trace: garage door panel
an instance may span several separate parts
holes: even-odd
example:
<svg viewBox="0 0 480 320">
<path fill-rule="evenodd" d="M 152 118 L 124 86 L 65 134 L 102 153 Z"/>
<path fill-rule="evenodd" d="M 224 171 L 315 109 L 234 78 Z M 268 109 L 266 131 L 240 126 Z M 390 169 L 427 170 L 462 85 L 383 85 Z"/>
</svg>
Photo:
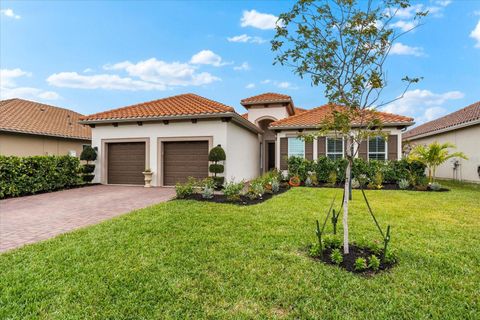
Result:
<svg viewBox="0 0 480 320">
<path fill-rule="evenodd" d="M 164 152 L 163 162 L 164 174 L 164 185 L 174 185 L 179 182 L 185 182 L 189 176 L 199 179 L 204 178 L 208 176 L 208 141 L 189 141 L 187 142 L 166 142 L 163 144 Z"/>
<path fill-rule="evenodd" d="M 108 143 L 108 184 L 131 184 L 144 185 L 144 178 L 142 173 L 145 168 L 145 163 L 146 151 L 144 142 L 134 142 L 130 143 Z"/>
</svg>

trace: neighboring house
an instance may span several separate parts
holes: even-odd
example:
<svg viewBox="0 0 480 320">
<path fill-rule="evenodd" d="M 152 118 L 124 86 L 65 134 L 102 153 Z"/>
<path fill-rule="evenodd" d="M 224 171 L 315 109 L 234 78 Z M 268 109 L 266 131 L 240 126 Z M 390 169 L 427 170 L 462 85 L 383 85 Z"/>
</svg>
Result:
<svg viewBox="0 0 480 320">
<path fill-rule="evenodd" d="M 248 110 L 247 114 L 239 115 L 233 108 L 212 100 L 193 94 L 184 94 L 94 114 L 82 118 L 81 123 L 90 125 L 92 129 L 92 145 L 98 148 L 98 155 L 95 181 L 107 184 L 143 184 L 143 176 L 141 172 L 146 168 L 152 169 L 154 186 L 170 186 L 185 179 L 189 176 L 200 178 L 208 176 L 208 152 L 213 146 L 220 145 L 225 149 L 227 157 L 224 175 L 227 179 L 250 180 L 256 177 L 262 172 L 275 168 L 286 170 L 286 158 L 295 154 L 313 160 L 320 156 L 327 156 L 337 158 L 344 156 L 344 144 L 342 140 L 331 137 L 323 137 L 313 142 L 306 142 L 296 137 L 302 133 L 315 130 L 324 118 L 331 110 L 328 105 L 308 110 L 296 108 L 290 96 L 272 93 L 267 93 L 241 100 L 241 104 Z M 414 123 L 412 118 L 385 113 L 378 113 L 379 118 L 384 121 L 384 129 L 389 136 L 385 141 L 381 136 L 358 146 L 359 156 L 369 159 L 399 159 L 401 155 L 402 130 Z"/>
<path fill-rule="evenodd" d="M 73 111 L 57 107 L 21 99 L 10 99 L 0 101 L 0 155 L 28 156 L 41 155 L 68 155 L 79 156 L 84 146 L 91 144 L 91 131 L 89 127 L 78 123 L 79 119 L 82 115 Z"/>
<path fill-rule="evenodd" d="M 472 182 L 480 182 L 480 148 L 479 144 L 480 134 L 480 100 L 462 109 L 435 120 L 423 124 L 404 133 L 404 143 L 407 141 L 414 145 L 422 144 L 427 145 L 435 141 L 442 143 L 448 142 L 455 145 L 456 149 L 451 151 L 459 151 L 465 153 L 469 160 L 455 158 L 441 165 L 436 171 L 436 176 L 440 178 L 471 181 Z"/>
</svg>

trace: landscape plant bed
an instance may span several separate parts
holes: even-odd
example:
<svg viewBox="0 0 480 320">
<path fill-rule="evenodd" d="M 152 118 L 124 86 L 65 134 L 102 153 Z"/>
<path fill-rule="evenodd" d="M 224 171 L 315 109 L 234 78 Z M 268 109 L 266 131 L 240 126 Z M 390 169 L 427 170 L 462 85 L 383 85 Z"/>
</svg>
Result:
<svg viewBox="0 0 480 320">
<path fill-rule="evenodd" d="M 433 192 L 445 192 L 450 191 L 450 189 L 443 187 L 438 190 L 434 190 L 428 187 L 425 189 L 419 189 L 413 188 L 401 189 L 397 184 L 393 183 L 384 183 L 386 184 L 382 184 L 382 188 L 378 189 L 379 188 L 365 188 L 365 190 L 399 190 L 412 191 Z M 318 183 L 317 185 L 313 186 L 307 186 L 303 183 L 302 182 L 301 187 L 322 188 L 344 188 L 344 184 L 337 184 L 333 185 L 328 183 Z M 353 188 L 356 189 L 360 189 L 358 188 Z"/>
<path fill-rule="evenodd" d="M 214 194 L 212 198 L 203 198 L 201 194 L 195 193 L 187 196 L 183 198 L 176 198 L 179 200 L 192 200 L 208 202 L 220 203 L 224 203 L 235 204 L 245 206 L 258 204 L 268 200 L 279 194 L 281 194 L 289 190 L 289 188 L 280 188 L 278 192 L 273 194 L 271 193 L 265 193 L 261 198 L 257 198 L 253 199 L 245 195 L 240 195 L 238 200 L 233 201 L 228 199 L 225 195 L 221 194 Z"/>
<path fill-rule="evenodd" d="M 343 260 L 339 265 L 332 260 L 331 256 L 333 249 L 331 248 L 326 248 L 322 254 L 314 255 L 310 254 L 310 257 L 315 260 L 320 261 L 327 264 L 337 266 L 346 270 L 353 273 L 365 275 L 372 275 L 387 270 L 391 268 L 396 264 L 396 260 L 391 258 L 390 260 L 386 261 L 382 261 L 383 251 L 373 250 L 369 248 L 365 247 L 361 247 L 354 244 L 349 244 L 349 254 L 344 256 L 343 251 L 343 246 L 339 248 L 339 249 L 342 254 Z M 355 267 L 355 261 L 359 258 L 364 258 L 367 262 L 367 268 L 363 270 L 357 270 Z M 380 262 L 377 270 L 373 270 L 368 264 L 369 259 L 374 255 L 379 258 Z M 308 251 L 311 252 L 312 246 L 308 246 Z"/>
</svg>

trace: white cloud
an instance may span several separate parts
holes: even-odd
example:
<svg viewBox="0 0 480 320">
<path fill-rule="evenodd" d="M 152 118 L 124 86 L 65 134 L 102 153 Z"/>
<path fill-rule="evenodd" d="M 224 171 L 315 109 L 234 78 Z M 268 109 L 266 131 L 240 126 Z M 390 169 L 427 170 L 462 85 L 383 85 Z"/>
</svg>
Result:
<svg viewBox="0 0 480 320">
<path fill-rule="evenodd" d="M 243 11 L 243 15 L 241 19 L 241 26 L 246 27 L 250 26 L 256 28 L 264 30 L 275 29 L 277 23 L 278 17 L 272 14 L 261 13 L 255 10 L 251 10 L 249 11 Z"/>
<path fill-rule="evenodd" d="M 54 86 L 85 89 L 127 90 L 131 91 L 146 90 L 165 90 L 179 86 L 199 86 L 209 84 L 216 81 L 220 81 L 221 79 L 207 72 L 198 72 L 197 67 L 187 63 L 174 62 L 170 63 L 152 58 L 151 59 L 140 61 L 136 63 L 125 61 L 113 64 L 107 64 L 103 68 L 109 71 L 121 71 L 126 72 L 129 76 L 122 76 L 118 74 L 113 74 L 105 73 L 101 74 L 83 75 L 76 72 L 62 72 L 53 74 L 47 78 L 48 83 Z"/>
<path fill-rule="evenodd" d="M 444 105 L 452 100 L 460 99 L 464 97 L 464 93 L 457 91 L 450 91 L 443 93 L 437 93 L 427 90 L 416 89 L 407 91 L 402 99 L 393 102 L 382 108 L 382 111 L 403 115 L 414 117 L 417 124 L 432 120 L 445 114 L 447 111 L 444 107 Z"/>
<path fill-rule="evenodd" d="M 480 20 L 479 20 L 476 26 L 472 32 L 470 33 L 470 37 L 474 39 L 475 39 L 476 43 L 475 46 L 476 48 L 480 48 Z"/>
<path fill-rule="evenodd" d="M 476 16 L 480 16 L 480 10 L 476 10 L 472 13 Z"/>
<path fill-rule="evenodd" d="M 21 16 L 16 14 L 15 14 L 13 10 L 9 8 L 5 9 L 0 10 L 0 13 L 7 17 L 17 19 L 17 20 L 21 18 Z"/>
<path fill-rule="evenodd" d="M 393 23 L 390 26 L 394 28 L 398 28 L 402 30 L 404 32 L 406 32 L 413 29 L 413 28 L 418 24 L 413 21 L 408 21 L 400 20 Z"/>
<path fill-rule="evenodd" d="M 268 84 L 272 82 L 270 79 L 264 79 L 266 80 L 262 80 L 261 83 L 264 84 Z"/>
<path fill-rule="evenodd" d="M 420 56 L 424 56 L 425 54 L 422 47 L 413 47 L 397 42 L 396 44 L 395 42 L 391 48 L 390 53 L 393 55 L 407 55 Z"/>
<path fill-rule="evenodd" d="M 226 64 L 228 63 L 223 62 L 221 57 L 210 50 L 203 50 L 193 55 L 190 61 L 190 63 L 194 64 L 198 64 L 211 65 L 218 67 Z"/>
<path fill-rule="evenodd" d="M 247 89 L 251 89 L 255 88 L 255 84 L 254 83 L 251 83 L 247 84 L 245 88 Z"/>
<path fill-rule="evenodd" d="M 276 83 L 276 86 L 283 89 L 294 89 L 297 87 L 294 87 L 291 83 L 284 81 L 285 82 L 280 82 Z"/>
<path fill-rule="evenodd" d="M 443 7 L 445 7 L 452 3 L 452 1 L 450 0 L 439 0 L 435 2 L 437 4 Z"/>
<path fill-rule="evenodd" d="M 267 42 L 267 40 L 257 36 L 250 36 L 246 34 L 235 36 L 226 38 L 230 42 L 250 43 L 262 44 L 263 43 Z"/>
<path fill-rule="evenodd" d="M 241 65 L 233 67 L 234 70 L 239 71 L 243 71 L 250 70 L 250 64 L 249 66 L 248 62 L 243 62 Z"/>
<path fill-rule="evenodd" d="M 91 68 L 87 68 L 83 70 L 83 73 L 91 73 L 95 71 Z"/>
<path fill-rule="evenodd" d="M 45 91 L 41 89 L 37 88 L 21 86 L 17 86 L 17 79 L 24 77 L 30 77 L 32 74 L 29 72 L 24 71 L 19 68 L 13 69 L 0 69 L 0 99 L 22 98 L 36 100 L 55 100 L 61 98 L 56 92 L 50 91 Z"/>
</svg>

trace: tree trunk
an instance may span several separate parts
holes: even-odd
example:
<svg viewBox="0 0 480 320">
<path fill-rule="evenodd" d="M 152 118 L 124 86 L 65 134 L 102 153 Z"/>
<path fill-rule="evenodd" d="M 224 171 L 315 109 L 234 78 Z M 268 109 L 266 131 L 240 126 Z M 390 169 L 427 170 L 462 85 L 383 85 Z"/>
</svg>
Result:
<svg viewBox="0 0 480 320">
<path fill-rule="evenodd" d="M 344 193 L 345 195 L 343 201 L 343 221 L 344 239 L 343 243 L 344 249 L 344 254 L 349 254 L 349 242 L 348 219 L 348 208 L 350 192 L 350 187 L 349 189 L 350 182 L 350 178 L 352 166 L 351 145 L 352 138 L 349 135 L 347 138 L 347 158 L 348 162 L 345 174 L 345 178 Z"/>
</svg>

